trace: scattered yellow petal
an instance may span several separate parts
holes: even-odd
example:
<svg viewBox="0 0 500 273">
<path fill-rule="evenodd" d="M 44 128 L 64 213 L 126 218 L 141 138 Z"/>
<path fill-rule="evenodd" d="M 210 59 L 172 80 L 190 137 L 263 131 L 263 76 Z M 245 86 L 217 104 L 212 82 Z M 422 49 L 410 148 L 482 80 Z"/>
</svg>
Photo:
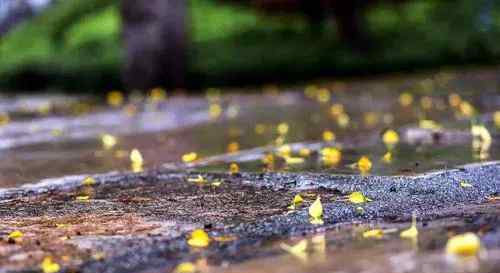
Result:
<svg viewBox="0 0 500 273">
<path fill-rule="evenodd" d="M 322 133 L 322 135 L 323 141 L 327 142 L 331 142 L 331 141 L 335 140 L 335 135 L 332 131 L 328 130 L 327 130 Z"/>
<path fill-rule="evenodd" d="M 292 246 L 290 246 L 286 244 L 283 243 L 280 245 L 282 249 L 293 255 L 302 259 L 306 258 L 307 253 L 306 252 L 308 244 L 307 240 L 305 238 L 298 243 Z"/>
<path fill-rule="evenodd" d="M 187 153 L 182 156 L 182 161 L 186 163 L 188 163 L 196 160 L 198 157 L 197 153 L 193 152 L 189 152 L 191 153 Z"/>
<path fill-rule="evenodd" d="M 229 173 L 231 174 L 235 174 L 240 172 L 240 169 L 237 163 L 231 163 L 229 167 Z"/>
<path fill-rule="evenodd" d="M 330 114 L 332 117 L 336 117 L 344 113 L 344 106 L 341 104 L 340 104 L 336 103 L 338 104 L 333 104 L 330 108 Z"/>
<path fill-rule="evenodd" d="M 278 124 L 277 129 L 278 134 L 281 135 L 286 135 L 288 133 L 289 129 L 289 125 L 287 123 L 281 122 L 283 123 Z"/>
<path fill-rule="evenodd" d="M 94 178 L 90 176 L 89 176 L 85 178 L 81 181 L 82 185 L 87 186 L 91 186 L 95 184 L 96 182 Z"/>
<path fill-rule="evenodd" d="M 317 98 L 316 98 L 318 102 L 322 103 L 326 103 L 330 101 L 331 95 L 329 90 L 325 88 L 322 88 L 317 90 Z"/>
<path fill-rule="evenodd" d="M 108 134 L 103 134 L 101 138 L 102 146 L 103 144 L 104 149 L 109 150 L 113 148 L 117 143 L 117 140 L 115 136 Z"/>
<path fill-rule="evenodd" d="M 193 273 L 197 271 L 196 267 L 193 263 L 189 262 L 184 262 L 177 265 L 174 271 L 176 273 Z"/>
<path fill-rule="evenodd" d="M 222 111 L 222 107 L 218 104 L 210 104 L 209 109 L 209 115 L 212 119 L 216 119 L 221 116 Z"/>
<path fill-rule="evenodd" d="M 286 164 L 291 165 L 297 164 L 301 164 L 305 162 L 304 158 L 298 157 L 284 157 Z"/>
<path fill-rule="evenodd" d="M 373 201 L 372 200 L 368 198 L 361 192 L 352 192 L 349 196 L 349 201 L 352 203 L 356 204 L 365 203 L 371 201 Z"/>
<path fill-rule="evenodd" d="M 23 232 L 19 231 L 20 230 L 16 230 L 14 231 L 10 233 L 9 232 L 8 238 L 11 239 L 18 239 L 23 237 L 24 236 Z"/>
<path fill-rule="evenodd" d="M 308 210 L 310 217 L 311 215 L 311 221 L 310 219 L 311 224 L 323 224 L 322 215 L 323 217 L 323 207 L 320 198 L 320 196 L 318 196 L 316 200 L 312 203 Z"/>
<path fill-rule="evenodd" d="M 389 146 L 393 147 L 392 146 L 396 145 L 399 141 L 399 134 L 395 131 L 391 129 L 387 130 L 386 130 L 382 137 L 382 139 L 385 145 Z"/>
<path fill-rule="evenodd" d="M 417 238 L 419 233 L 416 224 L 416 213 L 414 212 L 412 216 L 412 222 L 411 227 L 405 230 L 404 230 L 400 233 L 400 237 L 402 238 L 409 239 L 413 239 L 413 240 Z"/>
<path fill-rule="evenodd" d="M 359 160 L 358 159 L 357 166 L 361 173 L 366 173 L 370 171 L 372 167 L 372 163 L 370 159 L 366 156 L 362 156 Z"/>
<path fill-rule="evenodd" d="M 129 157 L 131 162 L 135 164 L 142 165 L 144 161 L 142 155 L 138 149 L 133 149 L 131 152 Z"/>
<path fill-rule="evenodd" d="M 387 152 L 383 155 L 382 160 L 383 162 L 387 163 L 391 163 L 392 161 L 392 154 L 391 152 Z"/>
<path fill-rule="evenodd" d="M 460 186 L 464 188 L 474 187 L 473 186 L 473 185 L 464 180 L 460 181 Z"/>
<path fill-rule="evenodd" d="M 230 153 L 234 153 L 239 151 L 239 143 L 237 142 L 232 142 L 228 144 L 227 148 L 227 152 Z"/>
<path fill-rule="evenodd" d="M 326 165 L 333 166 L 337 165 L 341 160 L 342 156 L 342 154 L 340 150 L 336 148 L 331 147 L 328 147 L 321 149 L 320 153 L 321 155 L 321 159 Z"/>
<path fill-rule="evenodd" d="M 475 234 L 470 232 L 450 237 L 446 245 L 446 253 L 449 254 L 461 256 L 474 256 L 479 252 L 481 243 L 479 237 Z"/>
<path fill-rule="evenodd" d="M 76 196 L 76 201 L 79 201 L 84 202 L 89 201 L 90 197 L 91 196 L 86 195 L 82 195 L 80 196 Z"/>
<path fill-rule="evenodd" d="M 383 237 L 384 233 L 385 232 L 381 229 L 371 229 L 373 230 L 369 230 L 362 233 L 363 238 L 372 238 L 379 239 Z"/>
<path fill-rule="evenodd" d="M 288 207 L 289 209 L 294 210 L 303 203 L 303 198 L 300 196 L 302 195 L 296 194 L 293 199 L 292 202 L 292 204 Z"/>
<path fill-rule="evenodd" d="M 350 117 L 345 113 L 341 113 L 337 118 L 337 122 L 338 126 L 342 128 L 346 128 L 349 125 L 350 121 Z"/>
<path fill-rule="evenodd" d="M 473 116 L 475 114 L 475 110 L 473 106 L 468 102 L 466 101 L 462 101 L 459 105 L 459 110 L 462 115 L 469 118 Z"/>
<path fill-rule="evenodd" d="M 278 146 L 277 152 L 280 156 L 285 157 L 290 157 L 291 155 L 292 150 L 290 146 L 288 145 L 283 145 L 279 147 Z"/>
<path fill-rule="evenodd" d="M 187 242 L 190 246 L 195 247 L 206 247 L 210 244 L 210 240 L 209 236 L 204 230 L 200 229 L 196 229 L 191 233 L 190 237 Z"/>
<path fill-rule="evenodd" d="M 406 107 L 412 104 L 413 102 L 413 95 L 411 93 L 405 92 L 399 96 L 399 102 L 401 106 Z"/>
<path fill-rule="evenodd" d="M 158 87 L 153 89 L 150 92 L 149 99 L 151 103 L 157 103 L 161 102 L 165 100 L 167 95 L 165 90 L 161 88 Z"/>
<path fill-rule="evenodd" d="M 442 128 L 442 126 L 436 122 L 432 120 L 424 119 L 419 121 L 419 127 L 424 129 L 433 130 L 438 130 Z"/>
<path fill-rule="evenodd" d="M 256 123 L 254 130 L 256 134 L 260 135 L 264 134 L 265 130 L 266 129 L 264 124 L 260 123 L 258 123 L 257 125 Z"/>
<path fill-rule="evenodd" d="M 188 177 L 187 181 L 189 182 L 196 183 L 204 183 L 208 181 L 201 175 L 197 175 L 194 177 Z"/>
<path fill-rule="evenodd" d="M 124 97 L 122 93 L 119 91 L 112 91 L 107 94 L 107 102 L 110 106 L 114 107 L 118 107 L 122 105 L 124 101 Z"/>
<path fill-rule="evenodd" d="M 311 150 L 307 148 L 301 148 L 299 151 L 299 155 L 303 157 L 309 157 L 311 154 Z"/>
<path fill-rule="evenodd" d="M 45 257 L 40 265 L 40 267 L 44 273 L 55 273 L 60 271 L 60 267 L 59 264 L 55 263 L 52 259 L 51 257 Z"/>
</svg>

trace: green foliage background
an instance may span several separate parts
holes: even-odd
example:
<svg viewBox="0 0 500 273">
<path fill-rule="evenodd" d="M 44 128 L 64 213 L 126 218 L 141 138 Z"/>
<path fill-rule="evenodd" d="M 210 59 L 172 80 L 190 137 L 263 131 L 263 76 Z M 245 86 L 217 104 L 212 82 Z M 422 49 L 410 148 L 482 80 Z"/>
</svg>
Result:
<svg viewBox="0 0 500 273">
<path fill-rule="evenodd" d="M 304 18 L 299 15 L 264 16 L 247 7 L 226 5 L 210 0 L 190 0 L 190 48 L 189 81 L 193 87 L 271 81 L 282 79 L 289 80 L 306 79 L 312 76 L 337 75 L 357 75 L 365 73 L 393 71 L 405 71 L 452 64 L 497 64 L 500 56 L 500 4 L 488 0 L 428 1 L 413 1 L 396 7 L 380 5 L 370 10 L 365 26 L 376 43 L 371 46 L 373 50 L 368 54 L 359 54 L 340 42 L 337 37 L 334 22 L 330 22 L 321 33 L 310 29 Z M 55 87 L 66 90 L 87 90 L 100 91 L 111 88 L 120 88 L 119 74 L 122 52 L 120 41 L 120 21 L 117 0 L 63 0 L 39 16 L 19 26 L 0 41 L 0 87 L 16 89 Z"/>
</svg>

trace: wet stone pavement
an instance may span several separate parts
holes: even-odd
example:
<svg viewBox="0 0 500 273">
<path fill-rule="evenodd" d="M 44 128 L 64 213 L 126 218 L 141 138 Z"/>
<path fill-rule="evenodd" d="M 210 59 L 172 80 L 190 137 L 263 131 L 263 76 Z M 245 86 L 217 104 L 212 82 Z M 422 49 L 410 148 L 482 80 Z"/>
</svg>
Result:
<svg viewBox="0 0 500 273">
<path fill-rule="evenodd" d="M 188 96 L 181 93 L 164 95 L 163 90 L 155 90 L 146 97 L 111 92 L 106 99 L 87 97 L 71 98 L 64 96 L 5 97 L 0 99 L 0 242 L 0 272 L 379 272 L 498 272 L 500 265 L 500 122 L 499 71 L 490 68 L 485 70 L 457 71 L 346 81 L 319 81 L 311 85 L 283 87 L 266 86 L 259 90 L 208 90 L 206 96 Z M 480 247 L 471 254 L 459 255 L 448 248 L 452 237 L 469 231 L 480 237 Z M 418 234 L 402 236 L 409 227 L 417 228 Z M 323 213 L 318 215 L 318 199 Z"/>
</svg>

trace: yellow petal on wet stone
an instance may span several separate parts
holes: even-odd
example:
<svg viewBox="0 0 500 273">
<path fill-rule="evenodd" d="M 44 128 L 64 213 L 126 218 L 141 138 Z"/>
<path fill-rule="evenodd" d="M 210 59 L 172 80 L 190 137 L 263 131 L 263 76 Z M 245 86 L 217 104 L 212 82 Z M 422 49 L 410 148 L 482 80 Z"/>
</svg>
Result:
<svg viewBox="0 0 500 273">
<path fill-rule="evenodd" d="M 151 90 L 149 95 L 149 99 L 151 103 L 157 103 L 161 102 L 165 100 L 167 96 L 166 91 L 162 88 L 161 88 L 158 87 Z"/>
<path fill-rule="evenodd" d="M 292 246 L 290 246 L 286 244 L 283 243 L 280 245 L 282 249 L 286 251 L 296 257 L 303 259 L 305 259 L 307 254 L 306 252 L 308 244 L 307 240 L 305 238 L 298 243 Z"/>
<path fill-rule="evenodd" d="M 217 119 L 221 115 L 222 111 L 222 107 L 218 104 L 210 104 L 208 111 L 209 112 L 209 116 L 213 119 Z"/>
<path fill-rule="evenodd" d="M 287 134 L 289 131 L 289 125 L 287 123 L 283 122 L 279 124 L 278 123 L 277 130 L 278 134 L 282 136 Z"/>
<path fill-rule="evenodd" d="M 237 142 L 232 142 L 228 144 L 227 148 L 227 152 L 230 153 L 234 153 L 239 151 L 239 143 Z"/>
<path fill-rule="evenodd" d="M 330 110 L 330 114 L 332 117 L 336 117 L 344 113 L 344 106 L 341 104 L 336 103 L 331 106 L 329 110 Z"/>
<path fill-rule="evenodd" d="M 200 229 L 196 229 L 191 233 L 190 237 L 187 241 L 188 245 L 192 246 L 193 247 L 205 247 L 209 246 L 211 240 L 209 236 L 204 230 Z"/>
<path fill-rule="evenodd" d="M 40 267 L 44 273 L 55 273 L 60 271 L 60 265 L 54 262 L 51 257 L 45 257 L 40 265 Z"/>
<path fill-rule="evenodd" d="M 477 255 L 480 249 L 481 243 L 479 237 L 473 233 L 470 232 L 458 235 L 450 237 L 446 245 L 446 253 L 448 254 L 460 256 L 473 256 Z"/>
<path fill-rule="evenodd" d="M 188 177 L 187 181 L 189 182 L 196 183 L 204 183 L 208 181 L 201 175 L 197 175 L 193 177 Z"/>
<path fill-rule="evenodd" d="M 237 163 L 231 163 L 229 166 L 229 173 L 231 174 L 235 174 L 240 172 L 240 169 Z"/>
<path fill-rule="evenodd" d="M 438 130 L 442 128 L 442 126 L 436 122 L 432 120 L 424 119 L 419 121 L 419 127 L 423 129 L 434 130 Z"/>
<path fill-rule="evenodd" d="M 411 93 L 405 92 L 399 96 L 399 102 L 401 106 L 406 107 L 412 104 L 413 102 L 413 95 Z"/>
<path fill-rule="evenodd" d="M 326 103 L 330 101 L 331 95 L 329 90 L 325 88 L 322 88 L 317 90 L 317 98 L 316 98 L 318 102 L 322 103 Z"/>
<path fill-rule="evenodd" d="M 474 186 L 468 182 L 464 180 L 463 180 L 461 181 L 460 182 L 460 186 L 463 188 L 469 188 Z"/>
<path fill-rule="evenodd" d="M 280 156 L 285 157 L 290 157 L 291 155 L 292 150 L 290 145 L 283 145 L 279 147 L 278 146 L 277 152 Z"/>
<path fill-rule="evenodd" d="M 356 164 L 361 173 L 366 173 L 370 171 L 372 167 L 372 163 L 370 159 L 366 156 L 362 156 L 358 161 L 357 164 Z"/>
<path fill-rule="evenodd" d="M 315 225 L 319 225 L 324 223 L 322 219 L 323 213 L 323 207 L 320 198 L 320 196 L 318 196 L 316 200 L 312 203 L 308 210 L 309 215 L 311 216 L 310 223 Z"/>
<path fill-rule="evenodd" d="M 188 163 L 196 160 L 198 157 L 197 153 L 193 152 L 189 152 L 191 153 L 187 153 L 182 156 L 182 161 L 186 163 Z"/>
<path fill-rule="evenodd" d="M 96 182 L 94 178 L 90 176 L 87 177 L 82 180 L 82 185 L 87 186 L 91 186 L 95 184 Z"/>
<path fill-rule="evenodd" d="M 102 146 L 103 144 L 104 149 L 109 150 L 113 148 L 117 143 L 117 140 L 115 136 L 108 134 L 103 134 L 101 138 Z"/>
<path fill-rule="evenodd" d="M 90 196 L 86 195 L 79 195 L 81 196 L 76 196 L 76 201 L 83 202 L 88 202 L 90 200 Z"/>
<path fill-rule="evenodd" d="M 10 233 L 9 232 L 8 238 L 11 239 L 19 239 L 23 237 L 24 236 L 23 232 L 19 231 L 20 230 L 16 230 L 14 231 Z"/>
<path fill-rule="evenodd" d="M 372 201 L 372 200 L 368 198 L 361 192 L 354 192 L 350 194 L 348 200 L 349 198 L 349 202 L 356 204 L 366 203 L 367 202 Z"/>
<path fill-rule="evenodd" d="M 328 130 L 325 130 L 322 134 L 323 141 L 327 142 L 331 142 L 331 141 L 335 140 L 335 135 L 332 131 Z"/>
<path fill-rule="evenodd" d="M 292 202 L 292 204 L 287 208 L 294 210 L 300 205 L 303 203 L 303 199 L 300 194 L 296 194 L 293 199 Z"/>
<path fill-rule="evenodd" d="M 113 107 L 118 107 L 122 105 L 124 101 L 124 97 L 122 93 L 119 91 L 112 91 L 107 94 L 107 104 Z"/>
<path fill-rule="evenodd" d="M 178 264 L 174 270 L 175 273 L 193 273 L 197 271 L 197 269 L 195 265 L 193 263 L 189 262 L 185 262 Z"/>
<path fill-rule="evenodd" d="M 372 238 L 379 239 L 383 237 L 384 233 L 385 232 L 381 229 L 371 229 L 373 230 L 369 230 L 362 233 L 363 238 Z"/>
<path fill-rule="evenodd" d="M 264 124 L 260 123 L 259 123 L 255 125 L 254 130 L 256 134 L 260 135 L 264 134 L 266 128 Z"/>
<path fill-rule="evenodd" d="M 395 130 L 389 129 L 390 130 L 386 130 L 382 137 L 382 139 L 385 145 L 390 146 L 392 146 L 398 143 L 399 141 L 399 135 Z"/>
</svg>

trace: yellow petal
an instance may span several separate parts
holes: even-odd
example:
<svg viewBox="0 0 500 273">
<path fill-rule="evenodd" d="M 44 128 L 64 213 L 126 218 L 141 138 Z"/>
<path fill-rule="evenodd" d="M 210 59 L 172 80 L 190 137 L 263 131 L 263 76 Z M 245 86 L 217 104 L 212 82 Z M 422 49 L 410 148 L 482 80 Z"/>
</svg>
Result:
<svg viewBox="0 0 500 273">
<path fill-rule="evenodd" d="M 411 93 L 405 92 L 406 93 L 402 93 L 399 97 L 399 102 L 401 106 L 406 107 L 412 104 L 413 102 L 413 95 Z"/>
<path fill-rule="evenodd" d="M 23 237 L 24 235 L 21 231 L 17 230 L 12 232 L 8 235 L 9 240 L 10 239 L 18 239 Z"/>
<path fill-rule="evenodd" d="M 398 143 L 399 141 L 399 134 L 395 131 L 391 129 L 389 129 L 383 134 L 382 139 L 385 144 L 389 146 L 392 146 Z"/>
<path fill-rule="evenodd" d="M 363 232 L 363 238 L 374 238 L 379 239 L 383 237 L 384 233 L 385 232 L 381 229 L 374 229 L 370 230 Z"/>
<path fill-rule="evenodd" d="M 143 164 L 144 160 L 142 155 L 138 149 L 133 149 L 131 152 L 129 157 L 131 162 L 134 164 L 141 165 Z"/>
<path fill-rule="evenodd" d="M 360 173 L 366 173 L 370 171 L 372 167 L 372 163 L 370 159 L 366 156 L 363 156 L 358 160 L 357 165 L 358 169 L 362 172 Z"/>
<path fill-rule="evenodd" d="M 187 242 L 190 246 L 195 247 L 207 247 L 210 243 L 210 239 L 208 235 L 204 230 L 200 229 L 196 229 L 191 233 L 190 237 Z"/>
<path fill-rule="evenodd" d="M 405 230 L 404 230 L 400 233 L 400 237 L 402 238 L 409 239 L 415 239 L 418 237 L 418 233 L 419 233 L 416 225 L 417 217 L 416 213 L 414 212 L 412 216 L 412 223 L 411 227 Z"/>
<path fill-rule="evenodd" d="M 387 163 L 387 164 L 392 162 L 392 153 L 390 152 L 386 152 L 382 158 L 382 161 L 386 163 Z"/>
<path fill-rule="evenodd" d="M 305 258 L 306 256 L 306 252 L 308 244 L 307 240 L 305 238 L 298 243 L 292 246 L 285 244 L 284 243 L 280 245 L 282 249 L 283 249 L 293 255 L 300 258 Z"/>
<path fill-rule="evenodd" d="M 279 124 L 278 123 L 277 130 L 278 134 L 281 135 L 286 135 L 288 133 L 289 129 L 289 125 L 287 123 L 283 122 Z"/>
<path fill-rule="evenodd" d="M 305 162 L 304 158 L 298 157 L 284 157 L 286 164 L 291 165 L 297 164 L 301 164 Z"/>
<path fill-rule="evenodd" d="M 193 152 L 189 152 L 191 153 L 187 153 L 182 156 L 182 161 L 186 163 L 192 162 L 192 161 L 196 160 L 198 156 L 197 153 Z"/>
<path fill-rule="evenodd" d="M 351 203 L 358 204 L 367 202 L 371 200 L 365 196 L 362 192 L 354 192 L 349 195 L 349 200 Z"/>
<path fill-rule="evenodd" d="M 107 102 L 110 106 L 115 107 L 121 106 L 123 104 L 124 98 L 123 94 L 119 91 L 112 91 L 107 94 Z"/>
<path fill-rule="evenodd" d="M 189 262 L 185 262 L 177 265 L 174 271 L 176 273 L 192 273 L 196 272 L 196 267 L 193 263 Z"/>
<path fill-rule="evenodd" d="M 197 183 L 203 183 L 208 181 L 201 175 L 197 175 L 193 177 L 188 177 L 188 182 Z"/>
<path fill-rule="evenodd" d="M 94 178 L 90 176 L 85 178 L 82 181 L 82 185 L 87 186 L 91 186 L 95 184 L 96 182 Z"/>
<path fill-rule="evenodd" d="M 468 233 L 462 234 L 451 237 L 448 241 L 446 245 L 446 253 L 449 254 L 461 256 L 474 256 L 479 252 L 481 243 L 479 238 L 475 233 Z"/>
<path fill-rule="evenodd" d="M 229 172 L 230 174 L 234 174 L 239 173 L 240 169 L 237 163 L 231 163 L 229 167 Z"/>
<path fill-rule="evenodd" d="M 324 148 L 320 151 L 321 155 L 321 159 L 325 165 L 334 166 L 341 162 L 342 154 L 340 150 L 336 148 L 331 147 L 327 147 L 325 148 Z"/>
<path fill-rule="evenodd" d="M 335 135 L 332 131 L 328 130 L 327 130 L 322 133 L 322 135 L 323 141 L 327 142 L 331 142 L 331 141 L 335 140 Z"/>
<path fill-rule="evenodd" d="M 101 136 L 101 141 L 104 148 L 104 149 L 108 150 L 113 148 L 117 143 L 117 138 L 112 135 L 109 134 L 105 134 Z"/>
<path fill-rule="evenodd" d="M 312 203 L 308 210 L 310 217 L 311 215 L 311 221 L 309 221 L 313 224 L 323 224 L 322 218 L 323 214 L 323 207 L 319 195 L 316 200 Z"/>
<path fill-rule="evenodd" d="M 60 271 L 60 265 L 54 262 L 53 261 L 51 257 L 45 257 L 40 265 L 40 267 L 44 273 L 55 273 Z"/>
</svg>

